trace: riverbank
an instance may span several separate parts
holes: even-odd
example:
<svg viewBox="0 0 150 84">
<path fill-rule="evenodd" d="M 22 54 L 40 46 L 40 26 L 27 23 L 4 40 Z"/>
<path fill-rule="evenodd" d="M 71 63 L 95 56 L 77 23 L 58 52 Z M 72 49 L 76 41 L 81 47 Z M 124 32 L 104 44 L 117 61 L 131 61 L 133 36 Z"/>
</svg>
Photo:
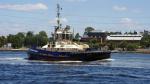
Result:
<svg viewBox="0 0 150 84">
<path fill-rule="evenodd" d="M 17 49 L 7 48 L 0 48 L 0 51 L 27 51 L 29 49 L 27 48 L 21 48 Z"/>
<path fill-rule="evenodd" d="M 141 53 L 146 54 L 150 54 L 150 49 L 137 49 L 134 51 L 123 51 L 113 50 L 112 53 Z"/>
<path fill-rule="evenodd" d="M 141 53 L 150 54 L 150 49 L 138 49 L 137 48 L 136 53 Z"/>
<path fill-rule="evenodd" d="M 112 53 L 139 53 L 150 54 L 150 49 L 138 49 L 135 51 L 121 51 L 113 50 Z M 27 48 L 21 48 L 17 49 L 7 48 L 0 48 L 0 51 L 27 51 L 29 49 Z"/>
</svg>

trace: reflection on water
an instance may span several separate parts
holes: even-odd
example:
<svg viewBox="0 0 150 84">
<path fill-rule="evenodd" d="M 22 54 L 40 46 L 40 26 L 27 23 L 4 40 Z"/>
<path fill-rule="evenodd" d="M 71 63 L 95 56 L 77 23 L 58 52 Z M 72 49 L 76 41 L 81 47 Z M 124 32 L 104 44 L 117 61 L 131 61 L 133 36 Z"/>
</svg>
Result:
<svg viewBox="0 0 150 84">
<path fill-rule="evenodd" d="M 4 52 L 0 52 L 0 83 L 7 84 L 28 84 L 26 83 L 33 84 L 45 84 L 56 83 L 61 84 L 59 83 L 72 84 L 82 83 L 85 84 L 100 84 L 98 83 L 107 84 L 135 84 L 146 84 L 150 83 L 150 55 L 148 54 L 125 53 L 113 53 L 111 58 L 110 59 L 95 61 L 91 62 L 71 61 L 58 61 L 52 62 L 38 61 L 34 61 L 26 60 L 27 56 L 26 52 L 10 52 L 2 51 Z"/>
</svg>

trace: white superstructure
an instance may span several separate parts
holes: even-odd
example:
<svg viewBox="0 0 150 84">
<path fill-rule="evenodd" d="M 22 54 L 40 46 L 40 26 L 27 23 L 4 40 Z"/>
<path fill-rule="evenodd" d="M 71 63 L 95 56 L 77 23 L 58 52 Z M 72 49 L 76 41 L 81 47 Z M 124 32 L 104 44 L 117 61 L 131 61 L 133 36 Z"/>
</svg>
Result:
<svg viewBox="0 0 150 84">
<path fill-rule="evenodd" d="M 54 41 L 52 43 L 48 43 L 48 44 L 42 47 L 42 48 L 52 50 L 61 50 L 59 51 L 68 50 L 68 51 L 71 50 L 83 50 L 90 47 L 88 46 L 90 45 L 85 44 L 81 43 L 83 44 L 79 43 L 76 43 L 72 41 L 73 39 L 73 32 L 70 31 L 70 26 L 66 26 L 65 28 L 62 28 L 62 24 L 60 22 L 60 7 L 58 3 L 57 7 L 58 11 L 57 9 L 57 19 L 58 17 L 57 22 L 57 27 L 56 25 L 55 30 L 53 34 L 52 34 Z"/>
</svg>

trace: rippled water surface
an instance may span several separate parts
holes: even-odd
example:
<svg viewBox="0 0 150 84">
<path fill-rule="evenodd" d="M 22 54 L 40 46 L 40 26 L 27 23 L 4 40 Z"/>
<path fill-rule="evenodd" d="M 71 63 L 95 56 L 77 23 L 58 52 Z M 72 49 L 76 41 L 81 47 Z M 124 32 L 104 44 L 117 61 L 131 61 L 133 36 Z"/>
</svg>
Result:
<svg viewBox="0 0 150 84">
<path fill-rule="evenodd" d="M 27 56 L 26 52 L 17 52 L 5 51 L 1 51 L 0 54 L 0 84 L 55 84 L 105 84 L 150 84 L 150 54 L 146 54 L 126 53 L 113 53 L 111 58 L 106 60 L 90 62 L 82 62 L 78 61 L 74 62 L 67 62 L 63 61 L 59 62 L 50 62 L 36 61 L 32 61 L 26 60 Z"/>
</svg>

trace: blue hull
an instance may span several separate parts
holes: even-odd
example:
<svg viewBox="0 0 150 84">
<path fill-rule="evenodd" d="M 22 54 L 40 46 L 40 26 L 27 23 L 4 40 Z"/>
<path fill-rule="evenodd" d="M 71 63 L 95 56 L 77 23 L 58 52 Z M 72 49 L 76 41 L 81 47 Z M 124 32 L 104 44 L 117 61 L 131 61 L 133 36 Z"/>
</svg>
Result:
<svg viewBox="0 0 150 84">
<path fill-rule="evenodd" d="M 110 54 L 112 53 L 109 52 L 95 51 L 79 52 L 59 52 L 49 51 L 38 49 L 29 49 L 28 52 L 29 60 L 35 60 L 50 61 L 92 61 L 106 59 L 110 58 Z"/>
</svg>

